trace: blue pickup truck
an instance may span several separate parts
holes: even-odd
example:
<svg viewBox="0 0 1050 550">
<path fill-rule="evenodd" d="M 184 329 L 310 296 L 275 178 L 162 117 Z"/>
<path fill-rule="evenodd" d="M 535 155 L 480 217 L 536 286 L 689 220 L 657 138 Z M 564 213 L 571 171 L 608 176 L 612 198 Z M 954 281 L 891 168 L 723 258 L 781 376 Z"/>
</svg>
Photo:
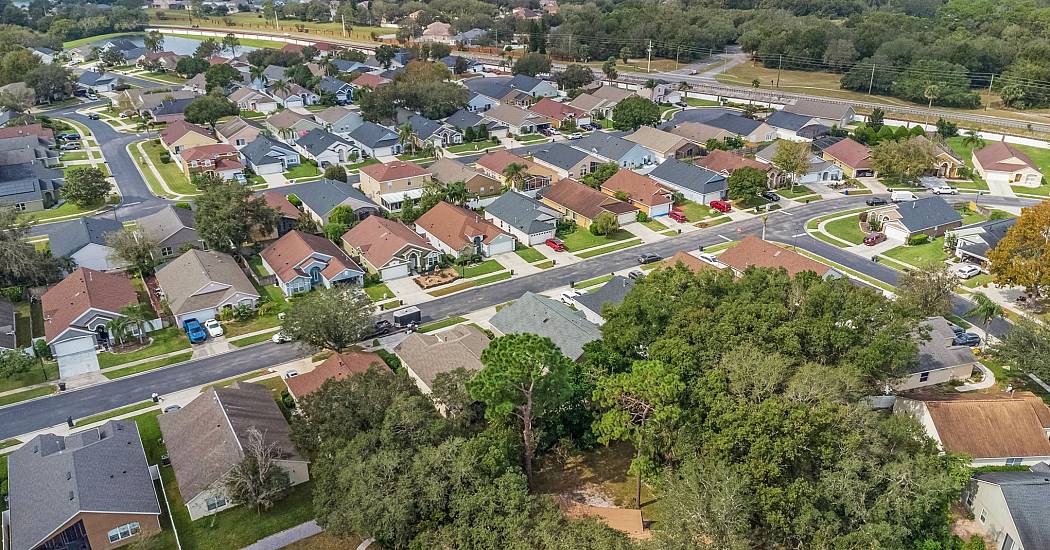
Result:
<svg viewBox="0 0 1050 550">
<path fill-rule="evenodd" d="M 183 322 L 183 327 L 191 343 L 199 343 L 204 342 L 207 338 L 207 334 L 203 327 L 197 319 L 188 319 Z"/>
</svg>

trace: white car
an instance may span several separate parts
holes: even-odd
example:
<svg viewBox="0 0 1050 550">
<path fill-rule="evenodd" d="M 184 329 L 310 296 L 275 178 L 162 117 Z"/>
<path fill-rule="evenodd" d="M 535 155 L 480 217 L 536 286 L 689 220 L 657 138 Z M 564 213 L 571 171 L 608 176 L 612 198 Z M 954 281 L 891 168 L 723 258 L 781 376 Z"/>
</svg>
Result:
<svg viewBox="0 0 1050 550">
<path fill-rule="evenodd" d="M 299 372 L 296 370 L 289 370 L 285 372 L 285 378 L 291 378 L 295 377 L 299 375 Z"/>
<path fill-rule="evenodd" d="M 718 260 L 716 256 L 710 253 L 700 253 L 696 256 L 701 260 L 711 264 L 717 265 L 719 264 Z"/>
<path fill-rule="evenodd" d="M 292 341 L 292 338 L 283 331 L 279 331 L 273 335 L 271 339 L 273 343 L 278 344 L 286 343 Z"/>
<path fill-rule="evenodd" d="M 947 185 L 942 185 L 933 188 L 932 191 L 935 195 L 953 195 L 958 194 L 958 189 Z"/>
<path fill-rule="evenodd" d="M 218 337 L 223 335 L 224 331 L 220 323 L 215 319 L 210 319 L 203 324 L 208 333 L 210 337 Z"/>
<path fill-rule="evenodd" d="M 570 140 L 575 140 L 582 139 L 583 135 L 581 134 L 583 133 L 576 132 L 568 134 L 567 139 Z"/>
<path fill-rule="evenodd" d="M 980 274 L 980 270 L 977 266 L 970 264 L 962 264 L 955 267 L 955 272 L 957 276 L 963 279 L 968 279 L 976 276 Z"/>
<path fill-rule="evenodd" d="M 577 290 L 568 290 L 561 293 L 558 298 L 559 301 L 567 305 L 572 305 L 575 298 L 582 295 L 583 293 Z"/>
</svg>

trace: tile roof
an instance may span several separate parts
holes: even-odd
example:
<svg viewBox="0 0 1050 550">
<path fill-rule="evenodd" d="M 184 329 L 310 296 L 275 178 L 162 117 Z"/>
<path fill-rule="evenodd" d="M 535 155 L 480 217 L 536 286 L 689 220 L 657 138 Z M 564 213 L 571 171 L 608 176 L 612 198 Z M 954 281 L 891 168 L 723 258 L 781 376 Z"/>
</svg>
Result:
<svg viewBox="0 0 1050 550">
<path fill-rule="evenodd" d="M 381 182 L 424 176 L 429 175 L 429 171 L 412 162 L 398 160 L 388 163 L 373 164 L 365 166 L 360 169 L 361 173 L 365 174 L 374 179 Z"/>
<path fill-rule="evenodd" d="M 191 249 L 156 271 L 156 278 L 167 299 L 171 311 L 176 315 L 198 311 L 216 306 L 238 292 L 251 296 L 259 297 L 257 291 L 233 258 L 220 252 Z M 208 292 L 200 292 L 207 288 L 215 288 Z"/>
<path fill-rule="evenodd" d="M 806 271 L 814 272 L 819 276 L 823 276 L 830 271 L 830 267 L 800 254 L 765 241 L 755 236 L 745 236 L 739 243 L 723 252 L 719 257 L 719 261 L 743 273 L 748 267 L 771 268 L 784 268 L 790 276 Z"/>
<path fill-rule="evenodd" d="M 117 314 L 125 307 L 138 304 L 138 297 L 131 282 L 125 274 L 101 272 L 86 268 L 80 268 L 46 291 L 41 298 L 41 306 L 44 318 L 44 330 L 47 341 L 52 341 L 73 325 L 78 318 L 90 309 L 96 309 Z M 89 331 L 88 327 L 78 327 Z"/>
<path fill-rule="evenodd" d="M 636 282 L 632 279 L 617 275 L 612 278 L 601 287 L 596 290 L 589 291 L 582 295 L 575 298 L 575 301 L 590 310 L 600 315 L 606 305 L 614 307 L 618 306 L 623 303 L 627 295 L 633 287 Z"/>
<path fill-rule="evenodd" d="M 554 230 L 557 222 L 562 216 L 557 211 L 535 199 L 511 189 L 500 196 L 485 208 L 486 213 L 497 218 L 528 235 L 533 235 L 548 231 Z"/>
<path fill-rule="evenodd" d="M 123 225 L 119 222 L 110 218 L 96 217 L 82 217 L 70 222 L 56 225 L 49 233 L 49 239 L 52 255 L 56 257 L 70 256 L 89 244 L 106 245 L 107 235 L 123 230 Z"/>
<path fill-rule="evenodd" d="M 671 191 L 665 188 L 651 178 L 628 169 L 622 168 L 601 185 L 602 190 L 613 193 L 626 193 L 632 201 L 649 207 L 666 205 L 672 203 Z"/>
<path fill-rule="evenodd" d="M 409 246 L 429 252 L 437 252 L 426 239 L 407 226 L 398 221 L 384 218 L 380 216 L 369 216 L 342 235 L 342 241 L 348 245 L 358 250 L 371 265 L 377 268 L 384 266 L 390 262 L 400 251 Z"/>
<path fill-rule="evenodd" d="M 1030 457 L 1041 457 L 1050 456 L 1050 445 L 1045 430 L 1050 428 L 1050 411 L 1040 398 L 1029 392 L 1015 392 L 1012 397 L 1007 394 L 983 394 L 920 398 L 925 403 L 930 418 L 945 451 L 963 453 L 975 458 Z"/>
<path fill-rule="evenodd" d="M 477 371 L 483 368 L 480 358 L 481 354 L 488 345 L 489 339 L 482 331 L 472 325 L 459 325 L 450 329 L 434 333 L 425 333 L 413 332 L 408 337 L 395 347 L 395 352 L 406 368 L 410 370 L 428 387 L 432 387 L 435 379 L 439 374 L 449 372 L 461 368 L 471 371 Z"/>
<path fill-rule="evenodd" d="M 327 380 L 340 380 L 355 374 L 365 373 L 373 366 L 384 372 L 390 372 L 380 356 L 372 352 L 351 351 L 343 353 L 334 353 L 312 370 L 284 380 L 292 396 L 299 399 L 320 389 Z"/>
<path fill-rule="evenodd" d="M 486 220 L 479 214 L 453 205 L 443 200 L 418 218 L 415 223 L 417 227 L 427 231 L 431 235 L 455 250 L 461 250 L 473 244 L 473 238 L 480 236 L 483 243 L 491 243 L 496 237 L 506 234 L 492 223 Z"/>
<path fill-rule="evenodd" d="M 849 167 L 855 169 L 871 169 L 871 152 L 868 147 L 855 141 L 850 138 L 846 138 L 823 150 L 825 153 Z"/>
<path fill-rule="evenodd" d="M 329 280 L 346 270 L 364 272 L 343 250 L 327 238 L 298 231 L 293 229 L 281 237 L 262 251 L 261 256 L 268 266 L 273 269 L 277 278 L 284 283 L 288 283 L 298 277 L 310 277 L 309 273 L 303 270 L 300 266 L 317 253 L 329 257 L 320 273 Z"/>
<path fill-rule="evenodd" d="M 562 303 L 531 292 L 527 292 L 511 304 L 499 310 L 490 321 L 491 325 L 503 335 L 526 333 L 530 333 L 549 338 L 566 356 L 575 361 L 583 355 L 583 347 L 586 343 L 602 338 L 599 328 L 588 320 L 579 312 Z"/>
<path fill-rule="evenodd" d="M 634 206 L 618 200 L 590 187 L 570 178 L 565 178 L 541 190 L 539 196 L 587 218 L 593 220 L 603 212 L 610 212 L 614 214 L 619 214 L 638 210 Z"/>
<path fill-rule="evenodd" d="M 1017 148 L 1003 141 L 991 143 L 984 147 L 974 151 L 973 155 L 985 170 L 1012 172 L 1026 166 L 1035 170 L 1040 171 L 1039 166 L 1026 154 Z M 1010 159 L 1018 159 L 1019 163 Z"/>
<path fill-rule="evenodd" d="M 1008 510 L 1020 540 L 1018 541 L 1023 548 L 1050 548 L 1050 523 L 1046 520 L 1050 512 L 1050 478 L 1045 471 L 1008 471 L 1004 472 L 983 472 L 973 475 L 977 480 L 995 484 L 1000 487 Z"/>
<path fill-rule="evenodd" d="M 696 161 L 697 164 L 709 170 L 723 174 L 730 174 L 738 169 L 746 167 L 754 168 L 767 173 L 772 167 L 771 166 L 752 159 L 747 158 L 732 152 L 717 149 L 710 152 Z"/>
<path fill-rule="evenodd" d="M 726 177 L 706 168 L 674 159 L 668 158 L 648 174 L 652 178 L 658 181 L 673 185 L 695 192 L 704 194 L 725 191 L 727 187 Z"/>
<path fill-rule="evenodd" d="M 910 232 L 915 233 L 925 230 L 956 222 L 961 222 L 963 218 L 960 212 L 956 210 L 940 196 L 923 197 L 918 200 L 898 203 L 895 207 L 900 216 L 900 221 Z"/>
</svg>

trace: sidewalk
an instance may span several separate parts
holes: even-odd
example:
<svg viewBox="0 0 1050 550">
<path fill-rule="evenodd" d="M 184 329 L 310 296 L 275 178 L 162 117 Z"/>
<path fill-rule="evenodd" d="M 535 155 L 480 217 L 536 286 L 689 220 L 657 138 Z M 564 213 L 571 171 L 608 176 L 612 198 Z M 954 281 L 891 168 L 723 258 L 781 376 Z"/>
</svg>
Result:
<svg viewBox="0 0 1050 550">
<path fill-rule="evenodd" d="M 301 540 L 314 536 L 323 532 L 314 519 L 309 521 L 266 537 L 250 545 L 243 548 L 242 550 L 278 550 Z"/>
</svg>

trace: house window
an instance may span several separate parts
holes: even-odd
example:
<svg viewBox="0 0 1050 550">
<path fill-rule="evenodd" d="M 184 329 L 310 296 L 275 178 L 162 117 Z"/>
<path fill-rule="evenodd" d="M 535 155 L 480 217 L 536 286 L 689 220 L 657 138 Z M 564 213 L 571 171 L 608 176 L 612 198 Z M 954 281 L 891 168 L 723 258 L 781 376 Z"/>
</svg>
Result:
<svg viewBox="0 0 1050 550">
<path fill-rule="evenodd" d="M 208 511 L 216 510 L 223 507 L 227 505 L 227 502 L 224 496 L 214 496 L 206 498 L 206 506 Z"/>
<path fill-rule="evenodd" d="M 23 211 L 25 211 L 27 207 L 25 203 L 16 203 L 15 206 L 16 210 Z"/>
<path fill-rule="evenodd" d="M 927 382 L 929 378 L 929 371 L 920 373 L 919 381 L 922 382 Z"/>
<path fill-rule="evenodd" d="M 243 146 L 246 144 L 246 140 L 242 138 L 240 138 L 234 141 L 237 147 Z"/>
<path fill-rule="evenodd" d="M 110 543 L 113 543 L 130 537 L 139 533 L 140 531 L 140 524 L 137 522 L 131 522 L 112 529 L 108 533 L 108 539 Z"/>
<path fill-rule="evenodd" d="M 986 522 L 986 517 L 987 513 L 986 509 L 982 509 L 981 513 L 979 517 L 979 521 L 983 524 L 987 523 Z"/>
<path fill-rule="evenodd" d="M 166 246 L 161 248 L 161 254 L 163 257 L 167 257 L 173 255 L 173 251 L 172 247 L 168 246 Z"/>
<path fill-rule="evenodd" d="M 1022 464 L 1022 459 L 1020 458 L 1007 458 L 1006 461 L 1006 465 L 1009 466 L 1021 466 Z"/>
</svg>

